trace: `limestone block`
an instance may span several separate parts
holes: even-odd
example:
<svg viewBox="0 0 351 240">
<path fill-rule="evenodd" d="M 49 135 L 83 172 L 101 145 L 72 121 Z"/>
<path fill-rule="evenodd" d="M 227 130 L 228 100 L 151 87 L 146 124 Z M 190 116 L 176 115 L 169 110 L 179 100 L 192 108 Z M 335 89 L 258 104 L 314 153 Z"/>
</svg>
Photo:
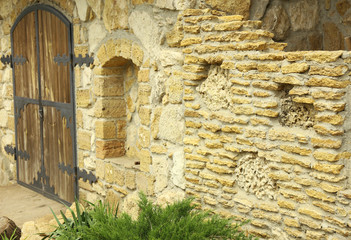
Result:
<svg viewBox="0 0 351 240">
<path fill-rule="evenodd" d="M 115 76 L 111 77 L 95 77 L 94 80 L 94 94 L 97 96 L 107 97 L 116 96 L 123 96 L 124 94 L 124 88 L 123 77 Z"/>
<path fill-rule="evenodd" d="M 250 12 L 250 5 L 251 1 L 249 0 L 236 0 L 230 1 L 210 0 L 205 0 L 205 2 L 211 6 L 211 7 L 216 9 L 222 11 L 232 14 L 240 15 L 244 16 L 245 19 L 248 19 Z"/>
<path fill-rule="evenodd" d="M 136 187 L 136 182 L 135 177 L 136 175 L 134 171 L 132 170 L 127 170 L 125 173 L 125 184 L 128 189 L 134 190 Z"/>
<path fill-rule="evenodd" d="M 125 99 L 98 99 L 95 104 L 94 109 L 94 113 L 95 117 L 113 118 L 117 118 L 126 116 L 126 104 L 124 100 Z"/>
<path fill-rule="evenodd" d="M 341 81 L 334 80 L 330 78 L 322 78 L 312 77 L 304 84 L 307 86 L 325 87 L 336 88 L 346 88 L 350 83 L 350 81 L 349 80 Z"/>
<path fill-rule="evenodd" d="M 0 117 L 1 115 L 0 122 L 0 127 L 7 127 L 8 123 L 8 117 L 9 119 L 8 113 L 5 109 L 1 109 L 0 112 Z"/>
<path fill-rule="evenodd" d="M 87 150 L 91 150 L 91 140 L 92 134 L 90 132 L 79 130 L 77 134 L 77 138 L 78 148 L 80 149 Z"/>
<path fill-rule="evenodd" d="M 196 4 L 196 0 L 174 0 L 173 3 L 174 6 L 176 10 L 184 10 L 194 8 Z M 163 0 L 158 0 L 161 1 Z"/>
<path fill-rule="evenodd" d="M 159 57 L 162 66 L 164 67 L 177 65 L 179 66 L 183 65 L 183 55 L 181 52 L 169 50 L 164 50 L 160 52 Z"/>
<path fill-rule="evenodd" d="M 132 193 L 127 195 L 123 202 L 123 212 L 125 212 L 132 217 L 133 220 L 137 220 L 137 219 L 139 215 L 139 208 L 138 203 L 140 199 L 138 193 L 138 191 L 136 191 Z M 144 193 L 146 193 L 145 191 Z"/>
<path fill-rule="evenodd" d="M 171 179 L 174 185 L 179 187 L 180 188 L 184 189 L 185 187 L 184 173 L 185 163 L 184 155 L 182 150 L 180 148 L 179 150 L 174 152 L 173 155 L 173 166 L 171 172 Z"/>
<path fill-rule="evenodd" d="M 125 153 L 124 144 L 125 146 L 124 141 L 116 140 L 102 141 L 98 140 L 97 142 L 96 140 L 96 157 L 101 159 L 117 157 L 123 156 Z"/>
<path fill-rule="evenodd" d="M 116 126 L 114 122 L 112 121 L 96 121 L 95 124 L 95 134 L 97 138 L 108 139 L 115 138 L 116 136 Z"/>
<path fill-rule="evenodd" d="M 170 47 L 180 47 L 180 44 L 184 37 L 183 31 L 183 27 L 178 23 L 176 23 L 174 27 L 171 31 L 166 34 L 166 38 L 167 42 Z"/>
<path fill-rule="evenodd" d="M 333 62 L 337 60 L 342 55 L 343 51 L 335 51 L 331 52 L 327 51 L 311 51 L 305 54 L 305 59 L 309 61 L 315 61 L 320 63 L 324 63 Z"/>
<path fill-rule="evenodd" d="M 322 172 L 328 173 L 339 174 L 340 172 L 344 167 L 344 165 L 332 164 L 325 164 L 317 163 L 312 167 L 316 170 Z"/>
<path fill-rule="evenodd" d="M 338 149 L 340 148 L 342 144 L 342 140 L 325 139 L 315 138 L 311 138 L 311 142 L 314 147 L 330 148 L 334 149 Z"/>
<path fill-rule="evenodd" d="M 150 143 L 150 131 L 149 129 L 144 127 L 140 127 L 138 133 L 138 137 L 139 143 L 140 143 L 142 147 L 146 148 L 149 147 Z"/>
<path fill-rule="evenodd" d="M 155 181 L 154 177 L 142 172 L 137 172 L 136 175 L 136 179 L 137 189 L 148 195 L 153 195 L 154 193 L 154 181 Z"/>
<path fill-rule="evenodd" d="M 162 111 L 162 109 L 161 107 L 157 107 L 154 111 L 154 115 L 151 123 L 151 134 L 153 139 L 157 139 L 157 138 L 159 131 L 159 123 Z"/>
<path fill-rule="evenodd" d="M 87 0 L 76 0 L 76 5 L 78 13 L 78 15 L 81 21 L 86 22 L 84 21 L 88 20 L 89 16 L 89 6 L 87 2 Z"/>
<path fill-rule="evenodd" d="M 338 77 L 344 75 L 348 69 L 349 68 L 345 65 L 341 65 L 341 66 L 332 67 L 328 67 L 312 66 L 310 68 L 309 75 L 320 75 L 334 77 Z"/>
<path fill-rule="evenodd" d="M 112 32 L 112 30 L 121 29 L 127 29 L 128 27 L 129 1 L 125 0 L 106 0 L 104 3 L 103 18 L 104 24 L 106 28 L 109 32 Z"/>
<path fill-rule="evenodd" d="M 275 5 L 268 9 L 263 20 L 263 29 L 269 30 L 270 31 L 274 33 L 274 40 L 284 40 L 286 37 L 291 24 L 290 23 L 289 17 L 286 11 L 283 6 L 279 5 Z"/>
<path fill-rule="evenodd" d="M 103 7 L 103 0 L 87 0 L 88 3 L 90 7 L 91 7 L 98 19 L 101 19 L 102 15 Z"/>
<path fill-rule="evenodd" d="M 160 192 L 167 187 L 168 183 L 168 172 L 169 168 L 167 160 L 167 156 L 157 156 L 153 157 L 152 165 L 153 169 L 153 174 L 155 177 L 155 186 L 154 184 L 155 189 L 155 193 L 159 193 Z"/>
<path fill-rule="evenodd" d="M 309 69 L 309 65 L 306 63 L 293 63 L 288 65 L 282 66 L 282 73 L 286 74 L 289 73 L 301 73 L 305 72 Z"/>
<path fill-rule="evenodd" d="M 184 123 L 183 115 L 181 106 L 173 105 L 168 105 L 164 107 L 163 107 L 159 122 L 159 127 L 158 138 L 166 140 L 175 143 L 182 143 L 182 138 L 183 138 L 182 134 L 185 128 Z"/>
<path fill-rule="evenodd" d="M 149 104 L 150 100 L 149 98 L 151 94 L 151 86 L 149 85 L 139 85 L 138 90 L 138 96 L 139 102 L 141 105 L 145 105 Z"/>
<path fill-rule="evenodd" d="M 104 39 L 107 34 L 105 28 L 100 21 L 94 21 L 89 25 L 88 30 L 89 47 L 90 51 L 88 52 L 94 52 L 95 48 L 99 45 L 102 39 Z"/>
<path fill-rule="evenodd" d="M 176 77 L 172 77 L 168 79 L 167 79 L 165 84 L 166 86 L 166 93 L 168 97 L 168 101 L 171 103 L 175 104 L 180 103 L 182 102 L 183 92 L 183 84 L 181 79 Z"/>
<path fill-rule="evenodd" d="M 150 124 L 151 114 L 151 109 L 146 107 L 141 107 L 140 106 L 138 114 L 139 112 L 139 115 L 141 124 L 145 125 L 149 125 Z"/>
</svg>

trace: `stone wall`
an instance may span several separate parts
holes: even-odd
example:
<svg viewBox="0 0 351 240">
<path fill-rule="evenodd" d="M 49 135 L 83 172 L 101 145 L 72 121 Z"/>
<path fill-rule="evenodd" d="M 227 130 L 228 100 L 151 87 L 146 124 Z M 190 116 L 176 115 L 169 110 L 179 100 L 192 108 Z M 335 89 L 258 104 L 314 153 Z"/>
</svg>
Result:
<svg viewBox="0 0 351 240">
<path fill-rule="evenodd" d="M 340 50 L 345 49 L 344 38 L 351 35 L 350 25 L 351 13 L 351 2 L 348 0 L 295 0 L 291 1 L 279 0 L 233 0 L 229 1 L 211 0 L 204 0 L 204 7 L 211 7 L 232 14 L 238 14 L 243 15 L 246 19 L 257 20 L 262 20 L 264 29 L 271 31 L 275 34 L 274 40 L 288 43 L 287 51 L 308 50 Z"/>
<path fill-rule="evenodd" d="M 178 24 L 184 31 L 184 37 L 178 42 L 184 53 L 183 71 L 172 73 L 183 77 L 184 85 L 185 124 L 184 151 L 186 162 L 186 194 L 196 197 L 204 208 L 213 209 L 224 216 L 229 216 L 241 219 L 253 219 L 248 231 L 265 238 L 272 238 L 276 234 L 287 234 L 286 238 L 319 239 L 343 239 L 350 236 L 350 192 L 349 187 L 350 165 L 349 161 L 351 154 L 348 145 L 349 134 L 347 125 L 348 109 L 347 105 L 351 55 L 344 51 L 324 52 L 280 52 L 284 45 L 272 41 L 270 33 L 259 29 L 261 22 L 244 20 L 241 16 L 221 16 L 223 13 L 207 10 L 185 10 L 179 19 Z"/>
<path fill-rule="evenodd" d="M 206 209 L 211 209 L 223 215 L 252 220 L 246 229 L 264 238 L 287 239 L 293 238 L 312 239 L 347 239 L 351 234 L 349 222 L 351 217 L 350 163 L 349 130 L 349 93 L 351 58 L 350 52 L 339 51 L 283 52 L 287 44 L 273 41 L 274 34 L 262 28 L 262 21 L 248 20 L 250 11 L 256 13 L 261 2 L 262 17 L 267 14 L 275 1 L 266 6 L 267 1 L 238 0 L 225 10 L 231 14 L 220 11 L 228 1 L 156 0 L 78 0 L 74 1 L 44 0 L 39 2 L 51 5 L 64 13 L 73 24 L 75 55 L 88 53 L 94 56 L 93 67 L 75 67 L 75 83 L 78 159 L 79 167 L 91 171 L 100 179 L 93 185 L 79 181 L 80 198 L 92 201 L 100 199 L 121 203 L 121 208 L 133 214 L 137 211 L 135 200 L 140 189 L 161 203 L 192 195 Z M 14 143 L 14 124 L 11 67 L 0 65 L 0 100 L 0 179 L 15 180 L 16 171 L 14 159 L 3 151 L 3 146 Z M 11 52 L 9 30 L 18 14 L 36 1 L 1 1 L 1 55 Z M 302 1 L 284 1 L 284 8 Z M 303 35 L 308 31 L 295 30 Z M 243 15 L 230 15 L 237 12 Z"/>
</svg>

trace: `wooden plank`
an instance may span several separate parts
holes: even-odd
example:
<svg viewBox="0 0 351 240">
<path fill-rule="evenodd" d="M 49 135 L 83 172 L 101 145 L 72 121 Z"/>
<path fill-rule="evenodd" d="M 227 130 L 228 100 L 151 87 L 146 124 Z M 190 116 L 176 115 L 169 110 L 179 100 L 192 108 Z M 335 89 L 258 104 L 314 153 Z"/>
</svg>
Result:
<svg viewBox="0 0 351 240">
<path fill-rule="evenodd" d="M 73 166 L 73 148 L 72 137 L 70 131 L 70 129 L 66 127 L 66 119 L 61 117 L 61 112 L 54 107 L 44 107 L 44 120 L 43 124 L 44 144 L 44 164 L 47 171 L 47 175 L 50 176 L 50 186 L 54 186 L 55 192 L 60 198 L 70 202 L 74 202 L 74 179 L 73 175 L 69 176 L 67 173 L 63 173 L 58 167 L 59 163 L 63 162 L 67 165 Z"/>
<path fill-rule="evenodd" d="M 28 61 L 24 64 L 15 64 L 13 69 L 15 74 L 15 84 L 16 90 L 15 95 L 17 96 L 30 98 L 34 99 L 38 99 L 39 97 L 38 76 L 37 65 L 36 35 L 35 28 L 35 13 L 31 12 L 22 18 L 22 19 L 17 25 L 13 33 L 13 43 L 14 56 L 24 56 Z"/>
<path fill-rule="evenodd" d="M 46 11 L 38 10 L 39 43 L 41 53 L 40 60 L 41 63 L 40 68 L 42 91 L 42 99 L 57 102 L 71 103 L 70 90 L 70 82 L 69 63 L 66 66 L 60 65 L 54 62 L 54 57 L 58 55 L 62 56 L 62 54 L 69 55 L 68 40 L 68 32 L 69 30 L 65 24 L 57 17 L 53 14 Z"/>
<path fill-rule="evenodd" d="M 40 135 L 40 119 L 38 115 L 39 105 L 29 104 L 24 106 L 24 109 L 21 111 L 17 126 L 17 148 L 22 151 L 25 151 L 29 154 L 30 158 L 28 161 L 20 158 L 18 160 L 19 181 L 28 184 L 32 185 L 35 178 L 37 181 L 37 173 L 40 169 L 41 163 L 41 158 Z"/>
</svg>

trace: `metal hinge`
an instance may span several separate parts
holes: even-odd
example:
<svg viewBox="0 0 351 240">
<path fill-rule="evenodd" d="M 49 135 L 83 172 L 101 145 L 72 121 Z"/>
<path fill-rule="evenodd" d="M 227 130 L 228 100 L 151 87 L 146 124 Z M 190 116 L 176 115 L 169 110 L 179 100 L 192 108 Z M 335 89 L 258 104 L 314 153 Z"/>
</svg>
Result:
<svg viewBox="0 0 351 240">
<path fill-rule="evenodd" d="M 77 167 L 72 168 L 70 165 L 64 165 L 64 163 L 59 163 L 58 168 L 63 172 L 67 172 L 68 175 L 77 174 L 77 178 L 79 179 L 81 178 L 84 182 L 89 181 L 90 183 L 91 184 L 97 182 L 97 177 L 91 172 L 90 171 L 88 175 L 88 172 L 84 169 L 82 170 Z"/>
<path fill-rule="evenodd" d="M 19 158 L 21 158 L 25 160 L 26 161 L 30 159 L 30 155 L 25 151 L 23 151 L 19 150 L 14 147 L 13 147 L 10 145 L 6 145 L 4 148 L 5 152 L 7 152 L 9 154 L 14 156 L 16 161 Z"/>
<path fill-rule="evenodd" d="M 73 66 L 79 65 L 81 67 L 84 63 L 88 67 L 93 64 L 94 60 L 95 59 L 87 54 L 83 57 L 80 53 L 77 58 L 74 54 L 73 57 Z M 58 55 L 54 57 L 54 61 L 58 64 L 62 64 L 65 66 L 71 61 L 70 57 L 64 54 L 61 57 L 59 53 Z"/>
<path fill-rule="evenodd" d="M 12 64 L 19 64 L 23 65 L 27 60 L 26 58 L 21 55 L 14 57 L 11 56 L 13 55 L 3 55 L 1 58 L 1 62 L 6 65 L 6 64 L 10 64 L 12 68 Z"/>
</svg>

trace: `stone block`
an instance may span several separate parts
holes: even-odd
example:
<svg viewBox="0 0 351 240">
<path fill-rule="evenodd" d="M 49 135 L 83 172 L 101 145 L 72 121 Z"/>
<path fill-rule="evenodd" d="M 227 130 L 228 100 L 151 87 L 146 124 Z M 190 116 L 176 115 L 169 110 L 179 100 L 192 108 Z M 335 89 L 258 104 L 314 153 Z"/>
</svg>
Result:
<svg viewBox="0 0 351 240">
<path fill-rule="evenodd" d="M 151 109 L 149 108 L 144 107 L 140 107 L 139 110 L 139 115 L 141 124 L 145 125 L 149 125 L 150 123 L 151 113 Z"/>
<path fill-rule="evenodd" d="M 344 165 L 334 164 L 327 164 L 317 163 L 313 165 L 313 169 L 317 170 L 317 171 L 326 173 L 339 174 L 344 167 Z"/>
<path fill-rule="evenodd" d="M 122 120 L 117 120 L 117 138 L 120 139 L 126 139 L 127 134 L 126 132 L 126 128 L 127 124 L 126 121 Z"/>
<path fill-rule="evenodd" d="M 117 140 L 113 140 L 103 141 L 98 140 L 97 142 L 96 140 L 96 157 L 101 159 L 118 157 L 123 156 L 124 156 L 125 152 L 124 145 L 125 145 L 124 141 Z"/>
<path fill-rule="evenodd" d="M 340 148 L 342 144 L 342 140 L 325 139 L 315 138 L 311 138 L 311 142 L 314 147 L 327 148 L 335 149 L 339 149 Z"/>
<path fill-rule="evenodd" d="M 92 137 L 90 132 L 79 130 L 77 134 L 77 138 L 78 148 L 84 150 L 91 150 L 91 137 Z"/>
<path fill-rule="evenodd" d="M 151 134 L 153 139 L 157 139 L 158 137 L 157 138 L 159 131 L 159 123 L 162 112 L 162 108 L 160 107 L 156 107 L 156 109 L 154 109 L 154 114 L 151 123 Z"/>
<path fill-rule="evenodd" d="M 150 130 L 144 127 L 140 127 L 139 129 L 138 136 L 139 143 L 140 143 L 142 147 L 146 148 L 149 147 L 150 143 Z"/>
<path fill-rule="evenodd" d="M 303 73 L 307 71 L 308 71 L 309 67 L 310 66 L 306 63 L 293 63 L 288 65 L 282 66 L 282 73 L 286 74 L 289 73 Z"/>
<path fill-rule="evenodd" d="M 340 115 L 336 114 L 334 115 L 317 115 L 315 116 L 316 120 L 320 122 L 324 122 L 329 123 L 333 125 L 342 125 L 344 122 L 344 117 Z"/>
<path fill-rule="evenodd" d="M 124 0 L 118 2 L 113 0 L 106 0 L 104 4 L 103 17 L 104 23 L 106 28 L 110 33 L 112 30 L 121 29 L 126 29 L 128 28 L 129 6 L 128 1 Z"/>
<path fill-rule="evenodd" d="M 313 61 L 321 63 L 325 63 L 334 62 L 339 58 L 340 58 L 343 52 L 344 51 L 331 51 L 333 52 L 327 51 L 312 51 L 305 54 L 305 59 L 308 61 Z"/>
<path fill-rule="evenodd" d="M 331 77 L 338 77 L 344 75 L 349 68 L 345 65 L 340 65 L 342 66 L 329 67 L 315 66 L 311 66 L 308 74 L 311 75 L 321 75 Z"/>
<path fill-rule="evenodd" d="M 272 63 L 267 63 L 269 64 L 258 64 L 257 66 L 257 70 L 260 72 L 276 72 L 280 71 L 280 67 L 276 64 Z"/>
<path fill-rule="evenodd" d="M 124 95 L 124 88 L 123 77 L 119 76 L 114 76 L 112 77 L 95 77 L 94 80 L 94 94 L 97 96 L 105 97 L 122 96 Z"/>
<path fill-rule="evenodd" d="M 95 134 L 97 138 L 105 139 L 109 139 L 116 138 L 116 126 L 114 121 L 96 121 L 95 124 Z"/>
<path fill-rule="evenodd" d="M 274 5 L 267 10 L 266 11 L 265 16 L 263 19 L 263 29 L 265 29 L 269 31 L 274 33 L 274 40 L 283 40 L 286 38 L 288 31 L 290 27 L 290 22 L 289 17 L 285 9 L 282 5 Z"/>
<path fill-rule="evenodd" d="M 118 118 L 126 116 L 126 104 L 124 100 L 125 99 L 121 99 L 117 98 L 118 99 L 98 99 L 96 102 L 94 107 L 94 111 L 95 117 L 112 118 Z"/>
<path fill-rule="evenodd" d="M 147 85 L 139 85 L 138 91 L 138 95 L 139 103 L 142 105 L 146 105 L 150 103 L 150 99 L 149 98 L 151 94 L 151 86 Z"/>
<path fill-rule="evenodd" d="M 88 107 L 91 103 L 91 93 L 89 89 L 84 89 L 86 90 L 77 90 L 76 93 L 76 101 L 77 107 Z"/>
<path fill-rule="evenodd" d="M 141 66 L 142 62 L 143 64 L 144 53 L 141 47 L 137 44 L 133 43 L 132 48 L 132 52 L 131 57 L 134 64 L 138 66 Z"/>
<path fill-rule="evenodd" d="M 127 170 L 125 173 L 125 184 L 128 189 L 134 190 L 136 187 L 136 175 L 135 171 L 131 170 Z"/>
</svg>

